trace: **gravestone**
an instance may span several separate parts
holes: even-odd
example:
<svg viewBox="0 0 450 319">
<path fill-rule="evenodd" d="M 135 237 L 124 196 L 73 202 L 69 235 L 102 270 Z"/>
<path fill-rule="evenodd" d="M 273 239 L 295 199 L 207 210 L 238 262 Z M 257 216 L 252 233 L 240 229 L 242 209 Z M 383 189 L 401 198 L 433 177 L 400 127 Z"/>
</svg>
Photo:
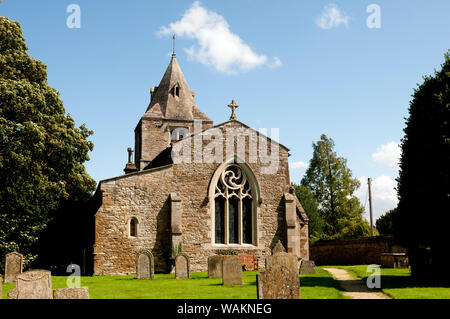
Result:
<svg viewBox="0 0 450 319">
<path fill-rule="evenodd" d="M 23 261 L 23 255 L 19 253 L 15 252 L 11 252 L 6 255 L 5 266 L 5 283 L 15 283 L 17 275 L 21 274 L 22 273 Z"/>
<path fill-rule="evenodd" d="M 223 258 L 219 255 L 214 255 L 209 257 L 208 258 L 208 277 L 211 278 L 218 278 L 222 277 L 222 264 Z"/>
<path fill-rule="evenodd" d="M 278 240 L 278 241 L 272 250 L 272 255 L 273 255 L 280 252 L 286 252 L 286 251 L 280 240 Z"/>
<path fill-rule="evenodd" d="M 263 272 L 257 275 L 257 295 L 258 299 L 300 299 L 300 284 L 297 263 L 298 265 L 297 257 L 287 253 L 280 252 L 266 258 L 266 270 Z"/>
<path fill-rule="evenodd" d="M 89 292 L 88 287 L 82 287 L 78 288 L 71 288 L 55 289 L 53 292 L 53 299 L 89 299 Z"/>
<path fill-rule="evenodd" d="M 299 270 L 298 266 L 299 266 L 298 258 L 294 255 L 289 253 L 284 252 L 280 252 L 266 258 L 266 267 L 265 265 L 266 270 L 267 270 L 276 265 L 282 265 L 294 271 L 298 274 Z"/>
<path fill-rule="evenodd" d="M 17 299 L 52 299 L 53 297 L 52 291 L 51 272 L 46 270 L 31 270 L 21 274 L 16 277 Z"/>
<path fill-rule="evenodd" d="M 190 278 L 189 260 L 187 256 L 184 253 L 180 253 L 176 256 L 175 261 L 175 278 L 178 279 Z"/>
<path fill-rule="evenodd" d="M 300 264 L 300 274 L 316 274 L 316 271 L 315 262 L 310 260 L 302 260 Z"/>
<path fill-rule="evenodd" d="M 223 285 L 241 285 L 243 284 L 242 279 L 242 263 L 240 258 L 236 256 L 230 256 L 232 257 L 225 258 L 222 263 L 222 275 Z"/>
<path fill-rule="evenodd" d="M 137 279 L 154 279 L 154 260 L 153 256 L 151 252 L 147 250 L 143 250 L 138 253 L 138 254 L 136 258 L 136 273 Z"/>
</svg>

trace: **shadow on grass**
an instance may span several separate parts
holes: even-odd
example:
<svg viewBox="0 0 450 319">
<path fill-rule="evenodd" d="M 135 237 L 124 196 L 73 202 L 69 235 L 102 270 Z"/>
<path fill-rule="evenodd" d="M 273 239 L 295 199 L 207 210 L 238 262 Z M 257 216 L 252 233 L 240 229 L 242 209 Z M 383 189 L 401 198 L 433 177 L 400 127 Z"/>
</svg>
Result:
<svg viewBox="0 0 450 319">
<path fill-rule="evenodd" d="M 383 289 L 389 289 L 412 288 L 450 288 L 443 285 L 436 283 L 430 282 L 428 283 L 414 280 L 411 276 L 401 276 L 385 275 L 381 275 L 381 284 Z M 363 280 L 366 280 L 366 276 Z"/>
</svg>

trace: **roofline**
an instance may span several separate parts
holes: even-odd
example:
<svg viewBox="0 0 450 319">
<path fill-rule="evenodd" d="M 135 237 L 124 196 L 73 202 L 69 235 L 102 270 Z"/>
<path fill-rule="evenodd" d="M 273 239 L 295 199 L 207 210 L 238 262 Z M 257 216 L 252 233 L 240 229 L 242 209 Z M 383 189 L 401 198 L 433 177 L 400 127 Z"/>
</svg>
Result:
<svg viewBox="0 0 450 319">
<path fill-rule="evenodd" d="M 191 119 L 193 120 L 181 119 L 174 119 L 162 117 L 156 117 L 146 116 L 146 114 L 144 114 L 141 118 L 141 120 L 157 120 L 162 121 L 160 120 L 175 122 L 194 122 L 195 120 L 199 120 L 203 122 L 209 123 L 213 123 L 213 120 L 210 119 L 208 120 L 197 118 Z"/>
<path fill-rule="evenodd" d="M 142 175 L 146 174 L 165 169 L 171 168 L 174 164 L 170 164 L 162 166 L 161 166 L 145 170 L 122 175 L 107 179 L 101 180 L 99 182 L 98 186 L 99 188 L 102 183 L 105 183 L 118 180 L 129 177 L 138 175 Z"/>
<path fill-rule="evenodd" d="M 272 142 L 277 144 L 282 147 L 289 152 L 290 150 L 289 148 L 265 135 L 261 133 L 255 129 L 243 123 L 238 120 L 234 119 L 231 119 L 227 121 L 216 125 L 209 128 L 204 129 L 200 132 L 195 134 L 192 134 L 186 137 L 181 140 L 179 140 L 172 142 L 174 144 L 191 137 L 195 136 L 204 132 L 210 129 L 217 128 L 231 122 L 235 122 L 239 123 L 245 127 L 252 130 L 256 132 L 258 136 L 261 135 L 263 136 Z"/>
</svg>

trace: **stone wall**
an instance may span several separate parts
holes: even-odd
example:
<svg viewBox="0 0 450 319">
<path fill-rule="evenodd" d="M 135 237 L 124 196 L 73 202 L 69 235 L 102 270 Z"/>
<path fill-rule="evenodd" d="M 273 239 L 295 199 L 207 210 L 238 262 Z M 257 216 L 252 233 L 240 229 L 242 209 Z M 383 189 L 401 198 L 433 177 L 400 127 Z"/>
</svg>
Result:
<svg viewBox="0 0 450 319">
<path fill-rule="evenodd" d="M 135 164 L 138 170 L 144 169 L 158 154 L 169 146 L 171 142 L 171 131 L 176 128 L 187 128 L 190 134 L 194 134 L 194 121 L 172 120 L 167 120 L 150 118 L 144 115 L 139 122 L 135 129 Z M 203 121 L 201 124 L 201 129 L 205 129 L 212 126 L 212 122 Z"/>
<path fill-rule="evenodd" d="M 135 274 L 135 261 L 137 252 L 144 249 L 150 250 L 155 257 L 155 272 L 166 272 L 170 270 L 171 239 L 170 194 L 176 193 L 181 202 L 182 235 L 181 233 L 182 250 L 190 259 L 191 271 L 207 271 L 207 258 L 215 254 L 217 250 L 231 248 L 241 254 L 253 254 L 258 257 L 260 265 L 263 269 L 265 257 L 271 254 L 271 250 L 279 239 L 287 248 L 287 236 L 284 199 L 284 194 L 289 191 L 288 158 L 288 150 L 280 146 L 279 165 L 275 174 L 263 174 L 260 167 L 268 165 L 260 162 L 244 164 L 253 172 L 260 188 L 260 198 L 256 198 L 256 245 L 217 245 L 213 243 L 214 226 L 212 222 L 213 202 L 209 195 L 211 178 L 222 163 L 180 163 L 129 174 L 102 181 L 99 188 L 102 198 L 102 203 L 95 216 L 94 273 L 98 275 L 105 274 Z M 307 223 L 300 227 L 300 257 L 308 260 L 308 232 Z M 138 219 L 138 237 L 130 237 L 128 226 L 131 218 Z M 241 126 L 240 122 L 227 122 L 229 126 Z M 245 151 L 247 159 L 249 154 L 247 139 Z M 300 223 L 298 215 L 295 220 Z"/>
<path fill-rule="evenodd" d="M 380 254 L 390 252 L 405 252 L 405 249 L 394 244 L 392 236 L 375 236 L 373 237 L 366 237 L 351 239 L 346 239 L 325 241 L 321 241 L 310 247 L 310 259 L 315 261 L 315 265 L 347 265 L 370 264 L 380 264 Z"/>
</svg>

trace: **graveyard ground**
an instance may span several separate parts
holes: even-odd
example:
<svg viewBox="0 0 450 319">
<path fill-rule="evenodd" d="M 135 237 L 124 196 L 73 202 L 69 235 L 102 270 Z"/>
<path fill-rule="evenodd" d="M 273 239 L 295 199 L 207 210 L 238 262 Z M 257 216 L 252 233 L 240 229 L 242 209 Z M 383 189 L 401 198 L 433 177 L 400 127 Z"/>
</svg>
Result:
<svg viewBox="0 0 450 319">
<path fill-rule="evenodd" d="M 395 299 L 450 299 L 450 288 L 437 285 L 424 284 L 420 284 L 413 281 L 410 275 L 410 269 L 381 268 L 381 291 Z M 367 265 L 357 265 L 353 266 L 329 266 L 336 268 L 344 269 L 352 273 L 366 282 L 367 278 L 371 273 L 366 273 Z"/>
<path fill-rule="evenodd" d="M 243 272 L 244 285 L 231 287 L 222 286 L 220 278 L 208 278 L 206 272 L 191 273 L 191 279 L 174 280 L 174 274 L 155 274 L 155 280 L 137 280 L 134 275 L 124 276 L 103 276 L 81 277 L 81 286 L 89 286 L 90 299 L 256 299 L 256 272 Z M 450 299 L 450 288 L 417 285 L 411 279 L 408 269 L 391 269 L 381 268 L 381 283 L 382 291 L 395 299 Z M 345 269 L 365 281 L 370 274 L 366 273 L 367 265 L 358 265 L 354 266 L 329 266 L 317 267 L 316 275 L 300 275 L 301 289 L 301 299 L 343 299 L 342 290 L 337 282 L 324 268 L 329 267 Z M 68 277 L 62 276 L 52 276 L 53 289 L 63 288 L 67 287 L 66 281 Z M 16 286 L 12 284 L 3 284 L 3 298 L 7 299 L 7 292 Z"/>
<path fill-rule="evenodd" d="M 174 279 L 175 274 L 156 274 L 154 280 L 137 280 L 135 275 L 123 276 L 103 276 L 81 277 L 81 286 L 89 286 L 90 299 L 256 299 L 256 277 L 257 271 L 243 272 L 244 285 L 230 287 L 226 286 L 222 286 L 222 278 L 208 278 L 207 272 L 191 273 L 191 279 Z M 339 299 L 343 297 L 338 283 L 331 277 L 329 273 L 317 266 L 317 273 L 314 275 L 300 275 L 301 285 L 301 298 L 306 299 Z M 52 276 L 52 281 L 53 289 L 63 288 L 67 287 L 66 281 L 68 277 L 58 276 Z M 3 284 L 3 298 L 7 299 L 7 292 L 16 286 L 13 284 Z"/>
</svg>

